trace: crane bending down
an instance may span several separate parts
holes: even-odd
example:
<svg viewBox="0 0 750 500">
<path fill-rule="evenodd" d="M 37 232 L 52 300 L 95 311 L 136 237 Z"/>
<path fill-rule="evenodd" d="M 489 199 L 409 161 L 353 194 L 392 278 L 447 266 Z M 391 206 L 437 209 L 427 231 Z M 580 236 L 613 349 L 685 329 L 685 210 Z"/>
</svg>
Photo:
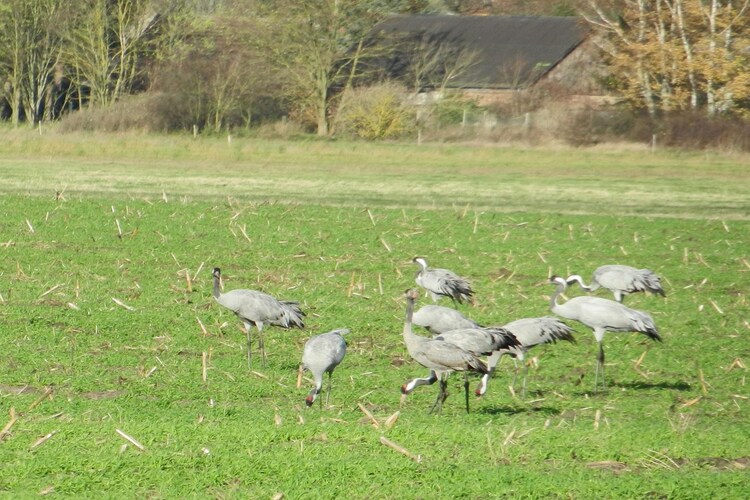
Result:
<svg viewBox="0 0 750 500">
<path fill-rule="evenodd" d="M 257 328 L 259 339 L 259 345 L 262 357 L 263 366 L 265 366 L 266 358 L 262 333 L 264 324 L 268 324 L 288 328 L 296 327 L 300 329 L 304 327 L 303 319 L 305 314 L 300 308 L 298 302 L 290 301 L 281 301 L 270 295 L 259 291 L 244 289 L 236 289 L 225 293 L 221 293 L 221 271 L 218 267 L 213 269 L 213 296 L 218 303 L 235 313 L 243 323 L 247 333 L 247 357 L 248 367 L 251 367 L 251 329 L 253 324 Z"/>
<path fill-rule="evenodd" d="M 589 292 L 596 290 L 601 287 L 605 288 L 613 292 L 616 301 L 622 303 L 627 294 L 646 291 L 663 296 L 666 296 L 660 282 L 660 277 L 649 269 L 638 269 L 625 265 L 605 265 L 597 268 L 593 273 L 591 283 L 587 286 L 580 275 L 572 275 L 567 278 L 568 283 L 577 282 L 585 290 Z"/>
<path fill-rule="evenodd" d="M 505 324 L 501 327 L 513 334 L 520 341 L 520 346 L 513 346 L 493 352 L 488 361 L 488 366 L 490 374 L 485 377 L 490 378 L 503 355 L 509 355 L 522 363 L 524 371 L 521 397 L 525 396 L 528 367 L 525 362 L 525 356 L 529 349 L 541 344 L 550 343 L 556 343 L 559 339 L 575 343 L 575 339 L 572 335 L 573 329 L 555 317 L 545 316 L 544 317 L 524 318 Z M 486 390 L 487 384 L 483 381 L 475 391 L 477 396 L 483 395 Z M 515 386 L 517 372 L 515 372 L 511 385 Z"/>
<path fill-rule="evenodd" d="M 414 313 L 413 320 L 413 324 L 426 328 L 432 335 L 438 335 L 448 331 L 466 328 L 482 328 L 479 324 L 465 316 L 455 309 L 438 305 L 424 305 Z"/>
<path fill-rule="evenodd" d="M 550 310 L 554 313 L 565 318 L 577 321 L 592 329 L 599 347 L 595 375 L 595 393 L 598 389 L 598 383 L 599 371 L 601 371 L 602 386 L 605 390 L 603 337 L 606 332 L 634 332 L 641 333 L 656 341 L 662 341 L 652 318 L 648 313 L 629 308 L 618 302 L 607 299 L 596 297 L 582 296 L 574 297 L 562 304 L 558 304 L 558 298 L 568 286 L 567 280 L 558 276 L 552 276 L 549 281 L 557 287 L 550 300 Z"/>
<path fill-rule="evenodd" d="M 430 295 L 434 303 L 444 296 L 449 297 L 455 302 L 461 303 L 466 302 L 471 302 L 473 293 L 474 293 L 468 280 L 457 275 L 450 270 L 438 268 L 429 268 L 425 257 L 414 257 L 413 262 L 420 266 L 420 270 L 416 273 L 415 280 L 418 285 L 426 290 Z"/>
<path fill-rule="evenodd" d="M 501 327 L 480 327 L 476 328 L 466 328 L 448 331 L 434 337 L 435 340 L 441 340 L 458 346 L 476 356 L 490 356 L 490 360 L 496 352 L 512 349 L 519 349 L 523 346 L 513 333 Z M 487 384 L 491 375 L 492 371 L 488 363 L 488 372 L 482 376 L 479 386 L 476 391 L 477 395 L 486 393 Z M 465 376 L 465 384 L 469 383 Z"/>
<path fill-rule="evenodd" d="M 412 358 L 430 371 L 430 376 L 423 379 L 415 379 L 402 386 L 401 391 L 404 395 L 409 394 L 417 385 L 432 384 L 439 379 L 440 385 L 438 396 L 430 411 L 439 413 L 447 396 L 447 376 L 454 371 L 475 372 L 481 375 L 488 373 L 487 365 L 476 356 L 453 344 L 416 335 L 413 331 L 412 326 L 414 303 L 418 296 L 417 291 L 412 289 L 405 292 L 406 302 L 406 316 L 403 331 L 403 337 L 407 350 Z M 468 381 L 465 381 L 466 407 L 468 414 L 469 410 L 468 399 Z"/>
<path fill-rule="evenodd" d="M 328 372 L 328 386 L 326 396 L 326 406 L 327 408 L 330 395 L 332 374 L 334 370 L 342 361 L 346 353 L 346 343 L 343 336 L 351 331 L 347 327 L 311 337 L 305 344 L 300 369 L 300 374 L 306 369 L 312 373 L 315 385 L 306 398 L 305 402 L 308 407 L 312 406 L 322 388 L 324 374 Z"/>
</svg>

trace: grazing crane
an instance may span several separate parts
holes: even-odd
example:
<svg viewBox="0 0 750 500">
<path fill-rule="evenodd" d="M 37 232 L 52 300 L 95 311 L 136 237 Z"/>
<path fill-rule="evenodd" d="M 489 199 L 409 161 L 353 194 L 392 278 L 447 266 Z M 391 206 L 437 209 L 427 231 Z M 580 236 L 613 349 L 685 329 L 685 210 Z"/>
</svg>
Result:
<svg viewBox="0 0 750 500">
<path fill-rule="evenodd" d="M 473 293 L 474 293 L 468 280 L 457 275 L 450 270 L 438 268 L 429 268 L 425 257 L 414 257 L 413 262 L 420 266 L 420 270 L 416 274 L 415 279 L 416 283 L 427 291 L 435 303 L 443 296 L 451 298 L 454 302 L 463 303 L 464 301 L 471 302 Z"/>
<path fill-rule="evenodd" d="M 525 356 L 529 349 L 541 344 L 550 343 L 555 343 L 559 340 L 564 340 L 575 343 L 575 339 L 572 335 L 573 330 L 568 325 L 554 317 L 546 316 L 542 317 L 524 318 L 505 324 L 501 328 L 513 334 L 518 340 L 521 346 L 513 346 L 493 352 L 488 361 L 488 366 L 490 374 L 485 377 L 490 378 L 503 355 L 508 355 L 521 362 L 524 368 L 522 391 L 522 398 L 525 396 L 528 367 L 525 362 Z M 477 396 L 483 395 L 486 389 L 486 381 L 482 382 L 475 392 Z M 515 386 L 516 372 L 513 378 L 512 386 Z"/>
<path fill-rule="evenodd" d="M 612 291 L 616 301 L 622 303 L 628 293 L 648 291 L 665 297 L 665 293 L 661 286 L 659 276 L 649 269 L 637 269 L 633 267 L 624 265 L 605 265 L 599 267 L 594 271 L 590 285 L 586 285 L 580 275 L 572 275 L 567 278 L 567 283 L 577 282 L 585 290 L 590 292 L 602 287 Z"/>
<path fill-rule="evenodd" d="M 461 348 L 475 356 L 492 356 L 495 352 L 510 349 L 520 349 L 522 345 L 515 335 L 503 328 L 499 327 L 486 328 L 482 327 L 477 327 L 473 328 L 466 328 L 447 331 L 432 338 L 453 344 Z M 491 370 L 481 378 L 480 385 L 476 392 L 483 394 L 486 392 L 486 388 L 491 372 Z M 465 372 L 465 383 L 468 384 L 468 380 Z"/>
<path fill-rule="evenodd" d="M 218 267 L 213 269 L 213 296 L 218 303 L 235 313 L 243 323 L 247 333 L 247 355 L 248 367 L 251 367 L 251 325 L 254 324 L 258 331 L 259 337 L 259 344 L 262 356 L 263 366 L 265 366 L 266 357 L 262 333 L 264 324 L 268 324 L 288 328 L 297 327 L 304 328 L 303 318 L 305 314 L 300 308 L 298 302 L 288 301 L 281 301 L 270 295 L 259 291 L 244 289 L 237 289 L 225 293 L 221 293 L 221 271 Z"/>
<path fill-rule="evenodd" d="M 315 385 L 306 398 L 305 402 L 308 407 L 312 406 L 322 388 L 324 373 L 328 373 L 328 385 L 325 404 L 327 408 L 331 389 L 331 380 L 333 371 L 342 361 L 346 353 L 346 343 L 343 336 L 351 331 L 347 327 L 311 337 L 305 344 L 300 369 L 300 375 L 306 369 L 312 373 Z"/>
<path fill-rule="evenodd" d="M 656 341 L 662 341 L 654 322 L 650 315 L 644 312 L 629 308 L 618 302 L 598 297 L 582 296 L 574 297 L 562 304 L 558 304 L 558 298 L 569 285 L 566 280 L 558 276 L 552 276 L 549 281 L 557 287 L 550 299 L 550 310 L 554 313 L 565 318 L 577 321 L 592 329 L 599 348 L 595 376 L 595 393 L 598 389 L 598 378 L 600 369 L 602 373 L 602 388 L 605 389 L 603 339 L 605 332 L 634 332 L 641 333 Z"/>
<path fill-rule="evenodd" d="M 413 318 L 413 324 L 426 328 L 432 335 L 438 335 L 453 330 L 465 328 L 480 328 L 479 324 L 472 320 L 467 318 L 457 310 L 447 307 L 436 305 L 425 305 L 415 312 Z"/>
<path fill-rule="evenodd" d="M 436 400 L 430 411 L 439 413 L 447 396 L 447 376 L 454 371 L 472 371 L 483 375 L 489 372 L 485 363 L 476 356 L 453 344 L 446 342 L 416 335 L 412 329 L 414 303 L 418 296 L 417 291 L 412 289 L 405 292 L 406 302 L 406 317 L 403 330 L 403 337 L 407 350 L 412 358 L 420 364 L 430 370 L 430 376 L 422 379 L 415 379 L 402 386 L 401 390 L 402 394 L 407 395 L 419 385 L 432 384 L 439 379 L 440 383 L 440 389 Z M 468 414 L 469 408 L 468 381 L 465 381 L 466 407 Z"/>
</svg>

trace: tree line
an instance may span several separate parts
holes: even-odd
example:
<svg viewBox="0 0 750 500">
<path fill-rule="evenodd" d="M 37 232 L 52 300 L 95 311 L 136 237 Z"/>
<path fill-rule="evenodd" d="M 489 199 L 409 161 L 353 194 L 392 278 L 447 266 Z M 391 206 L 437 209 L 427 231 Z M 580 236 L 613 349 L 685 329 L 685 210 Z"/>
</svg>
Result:
<svg viewBox="0 0 750 500">
<path fill-rule="evenodd" d="M 309 126 L 322 136 L 335 132 L 336 116 L 343 114 L 353 101 L 345 98 L 346 90 L 379 79 L 374 61 L 383 56 L 382 47 L 368 42 L 372 27 L 392 14 L 450 13 L 580 15 L 591 25 L 594 42 L 601 48 L 607 70 L 605 84 L 633 108 L 646 110 L 651 115 L 689 108 L 710 115 L 746 116 L 750 108 L 750 0 L 602 0 L 517 2 L 510 0 L 319 0 L 131 0 L 0 0 L 0 114 L 14 125 L 52 120 L 82 108 L 106 107 L 131 96 L 150 95 L 149 110 L 166 117 L 163 128 L 220 130 L 288 117 Z M 403 82 L 412 91 L 418 90 L 424 79 L 435 79 L 461 69 L 456 61 L 448 68 L 446 52 L 427 47 L 412 47 L 423 56 L 417 57 L 411 81 Z"/>
</svg>

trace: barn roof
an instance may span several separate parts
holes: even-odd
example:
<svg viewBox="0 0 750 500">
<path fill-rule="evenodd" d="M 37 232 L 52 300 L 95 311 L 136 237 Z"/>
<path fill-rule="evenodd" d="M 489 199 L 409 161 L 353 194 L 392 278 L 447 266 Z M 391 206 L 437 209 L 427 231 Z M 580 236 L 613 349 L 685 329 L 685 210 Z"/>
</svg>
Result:
<svg viewBox="0 0 750 500">
<path fill-rule="evenodd" d="M 393 17 L 379 23 L 373 31 L 385 39 L 397 37 L 421 43 L 443 43 L 451 45 L 455 49 L 475 54 L 476 62 L 448 86 L 456 88 L 509 88 L 528 85 L 536 81 L 547 73 L 583 42 L 589 32 L 578 17 L 482 16 L 410 15 Z M 388 65 L 393 74 L 406 68 L 408 57 L 405 53 L 396 51 Z"/>
</svg>

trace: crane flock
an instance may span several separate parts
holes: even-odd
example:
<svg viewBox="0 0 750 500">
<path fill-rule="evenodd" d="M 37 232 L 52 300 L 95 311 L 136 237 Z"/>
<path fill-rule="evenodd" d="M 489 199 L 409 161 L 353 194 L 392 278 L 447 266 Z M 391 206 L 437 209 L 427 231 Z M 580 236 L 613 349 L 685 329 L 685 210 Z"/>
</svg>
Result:
<svg viewBox="0 0 750 500">
<path fill-rule="evenodd" d="M 483 396 L 498 363 L 505 354 L 522 363 L 524 373 L 521 395 L 525 397 L 528 366 L 525 357 L 530 349 L 543 344 L 552 344 L 562 340 L 574 343 L 573 328 L 556 317 L 546 316 L 521 318 L 498 326 L 483 326 L 454 308 L 432 304 L 414 309 L 420 294 L 413 288 L 405 291 L 406 311 L 402 333 L 404 345 L 410 357 L 429 371 L 428 376 L 412 378 L 401 386 L 402 401 L 418 387 L 439 382 L 439 390 L 430 412 L 440 413 L 447 396 L 448 377 L 453 372 L 463 372 L 466 411 L 469 412 L 469 374 L 479 375 L 481 381 L 475 391 L 476 396 Z M 626 294 L 646 291 L 664 296 L 659 277 L 650 270 L 621 265 L 606 265 L 595 269 L 590 286 L 586 285 L 580 275 L 570 275 L 567 279 L 554 275 L 548 280 L 556 287 L 550 297 L 549 310 L 561 318 L 578 322 L 592 330 L 598 346 L 594 379 L 594 392 L 605 388 L 603 335 L 607 332 L 637 332 L 657 341 L 662 341 L 653 319 L 648 313 L 624 306 L 622 302 Z M 230 310 L 241 320 L 246 330 L 248 367 L 251 367 L 251 329 L 257 328 L 264 367 L 266 358 L 262 334 L 264 324 L 288 328 L 304 328 L 304 314 L 298 302 L 278 299 L 261 291 L 242 289 L 222 293 L 221 269 L 213 269 L 213 296 L 218 303 Z M 313 375 L 313 387 L 305 399 L 306 406 L 312 406 L 322 390 L 324 375 L 328 372 L 328 383 L 325 406 L 330 400 L 332 373 L 343 362 L 346 352 L 345 335 L 350 332 L 347 327 L 310 337 L 304 345 L 297 383 L 298 389 L 305 369 Z M 436 302 L 442 297 L 450 297 L 455 305 L 474 302 L 474 292 L 468 280 L 447 269 L 429 267 L 424 257 L 416 257 L 411 261 L 420 267 L 414 281 Z M 569 286 L 576 283 L 588 293 L 603 287 L 613 292 L 615 300 L 588 295 L 572 297 L 561 303 L 560 298 Z M 413 326 L 424 328 L 430 336 L 417 335 Z M 517 368 L 510 387 L 515 386 Z"/>
</svg>

